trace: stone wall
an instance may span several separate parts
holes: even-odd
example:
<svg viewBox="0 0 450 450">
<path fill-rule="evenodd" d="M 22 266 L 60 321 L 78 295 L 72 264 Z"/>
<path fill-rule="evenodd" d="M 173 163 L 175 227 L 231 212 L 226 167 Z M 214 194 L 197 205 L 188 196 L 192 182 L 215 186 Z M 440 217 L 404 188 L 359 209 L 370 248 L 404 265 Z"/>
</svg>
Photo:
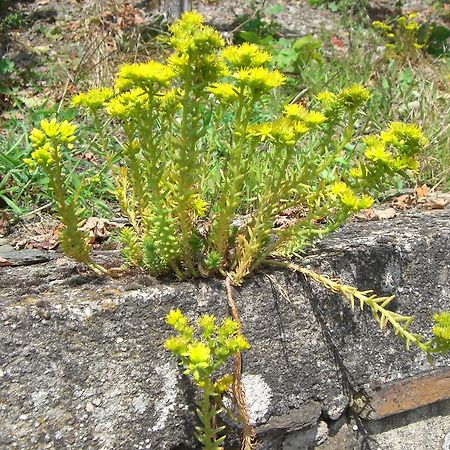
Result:
<svg viewBox="0 0 450 450">
<path fill-rule="evenodd" d="M 170 308 L 179 307 L 193 319 L 206 312 L 222 316 L 227 314 L 224 285 L 222 280 L 198 280 L 186 283 L 160 282 L 142 274 L 116 280 L 92 276 L 74 263 L 56 255 L 50 262 L 24 267 L 0 268 L 0 449 L 100 449 L 109 450 L 148 449 L 194 449 L 193 429 L 196 424 L 194 409 L 195 392 L 173 357 L 163 350 L 163 342 L 170 332 L 163 319 Z M 244 354 L 243 378 L 252 419 L 258 431 L 258 449 L 406 449 L 411 450 L 450 449 L 450 374 L 448 357 L 438 357 L 432 366 L 417 349 L 407 351 L 391 330 L 379 331 L 369 312 L 353 311 L 340 299 L 304 277 L 282 270 L 262 270 L 234 292 L 243 323 L 243 330 L 253 348 Z M 413 330 L 427 334 L 433 311 L 450 310 L 450 210 L 406 214 L 393 220 L 350 224 L 321 243 L 299 263 L 364 289 L 374 288 L 378 294 L 397 294 L 391 308 L 417 317 Z M 236 424 L 223 417 L 229 431 L 226 449 L 238 448 Z M 103 252 L 98 258 L 108 259 L 115 255 Z"/>
</svg>

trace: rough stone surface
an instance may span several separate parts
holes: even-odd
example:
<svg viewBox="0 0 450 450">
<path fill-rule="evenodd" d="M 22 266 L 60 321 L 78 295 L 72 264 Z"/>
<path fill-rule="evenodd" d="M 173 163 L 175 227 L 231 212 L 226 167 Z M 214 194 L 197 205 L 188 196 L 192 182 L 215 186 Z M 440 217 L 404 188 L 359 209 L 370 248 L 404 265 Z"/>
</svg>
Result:
<svg viewBox="0 0 450 450">
<path fill-rule="evenodd" d="M 195 392 L 172 357 L 163 350 L 162 344 L 170 332 L 163 318 L 170 308 L 181 307 L 192 319 L 207 311 L 222 317 L 227 313 L 223 282 L 219 280 L 198 280 L 186 283 L 158 282 L 143 274 L 116 280 L 91 275 L 72 262 L 61 258 L 40 265 L 0 268 L 0 448 L 39 449 L 195 449 L 193 436 Z M 396 416 L 381 421 L 353 422 L 345 417 L 351 399 L 391 381 L 424 375 L 432 370 L 449 366 L 449 357 L 437 357 L 433 369 L 422 354 L 413 348 L 409 353 L 390 330 L 380 332 L 369 312 L 353 311 L 341 299 L 301 276 L 282 270 L 262 270 L 234 292 L 245 332 L 253 348 L 244 354 L 244 375 L 249 381 L 249 399 L 255 402 L 253 419 L 257 426 L 261 449 L 302 448 L 299 434 L 296 442 L 292 433 L 302 433 L 324 441 L 322 448 L 336 438 L 353 448 L 423 450 L 422 441 L 417 435 L 417 447 L 409 437 L 410 423 L 395 423 Z M 450 209 L 439 211 L 412 213 L 391 220 L 350 224 L 318 245 L 301 263 L 364 289 L 374 288 L 379 294 L 397 294 L 393 309 L 417 316 L 413 329 L 428 335 L 430 317 L 435 310 L 450 310 L 450 283 L 448 273 L 450 254 Z M 450 427 L 448 406 L 445 402 L 436 406 L 442 413 L 430 413 L 412 420 L 413 428 L 442 445 Z M 403 429 L 407 447 L 389 447 Z M 226 449 L 238 448 L 235 434 L 231 430 Z M 380 444 L 366 447 L 376 437 Z M 328 439 L 324 427 L 321 422 L 328 424 Z M 281 294 L 288 292 L 289 301 Z M 263 432 L 272 425 L 272 432 Z"/>
<path fill-rule="evenodd" d="M 450 430 L 450 401 L 442 403 L 404 413 L 390 418 L 378 421 L 370 421 L 365 423 L 365 430 L 370 436 L 370 441 L 371 448 L 378 450 L 404 450 L 408 449 L 421 450 L 445 450 L 445 438 Z"/>
</svg>

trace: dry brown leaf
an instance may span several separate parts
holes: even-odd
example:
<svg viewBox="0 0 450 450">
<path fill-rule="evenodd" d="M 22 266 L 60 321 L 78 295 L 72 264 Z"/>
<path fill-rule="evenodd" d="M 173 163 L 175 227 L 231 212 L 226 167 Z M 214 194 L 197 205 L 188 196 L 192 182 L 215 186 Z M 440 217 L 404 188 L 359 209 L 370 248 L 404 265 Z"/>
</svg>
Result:
<svg viewBox="0 0 450 450">
<path fill-rule="evenodd" d="M 113 221 L 106 220 L 106 219 L 92 216 L 88 218 L 80 229 L 88 233 L 89 241 L 92 244 L 102 242 L 108 239 L 111 233 L 112 229 L 117 228 L 122 228 L 126 224 Z"/>
<path fill-rule="evenodd" d="M 396 215 L 397 214 L 395 209 L 391 207 L 386 209 L 380 210 L 374 210 L 374 212 L 377 218 L 381 220 L 386 219 L 391 219 L 395 217 Z"/>
<path fill-rule="evenodd" d="M 14 264 L 10 261 L 4 258 L 0 257 L 0 267 L 2 267 L 13 266 Z"/>
<path fill-rule="evenodd" d="M 429 209 L 445 209 L 449 202 L 448 200 L 442 197 L 428 197 L 422 202 L 421 203 L 424 208 Z"/>
<path fill-rule="evenodd" d="M 415 194 L 405 194 L 397 197 L 393 199 L 391 203 L 394 208 L 402 210 L 408 209 L 412 207 L 416 202 L 416 198 Z"/>
<path fill-rule="evenodd" d="M 374 220 L 378 219 L 377 215 L 373 209 L 366 209 L 358 212 L 355 216 L 357 219 L 367 221 Z"/>
<path fill-rule="evenodd" d="M 110 226 L 109 222 L 105 219 L 97 217 L 89 217 L 80 229 L 88 233 L 89 241 L 92 244 L 97 242 L 101 242 L 107 239 L 110 234 L 109 230 Z"/>
<path fill-rule="evenodd" d="M 417 196 L 418 199 L 420 199 L 427 196 L 429 193 L 430 192 L 430 188 L 425 184 L 421 186 L 417 186 L 415 189 L 415 192 Z"/>
</svg>

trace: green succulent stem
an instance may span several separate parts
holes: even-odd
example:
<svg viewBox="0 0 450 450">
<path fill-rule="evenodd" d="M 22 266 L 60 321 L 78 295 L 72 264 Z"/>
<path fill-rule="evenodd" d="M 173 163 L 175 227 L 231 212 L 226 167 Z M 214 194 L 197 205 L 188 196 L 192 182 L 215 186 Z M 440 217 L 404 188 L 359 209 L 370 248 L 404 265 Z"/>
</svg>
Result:
<svg viewBox="0 0 450 450">
<path fill-rule="evenodd" d="M 214 222 L 211 239 L 214 247 L 224 259 L 224 263 L 227 257 L 230 233 L 230 225 L 239 206 L 242 194 L 245 174 L 247 170 L 247 165 L 243 160 L 243 154 L 246 141 L 246 130 L 250 120 L 254 101 L 254 98 L 246 99 L 243 88 L 239 93 L 239 100 L 234 125 L 233 142 L 228 159 L 226 163 L 222 192 L 218 202 L 218 215 Z"/>
<path fill-rule="evenodd" d="M 75 210 L 75 205 L 71 203 L 67 203 L 66 199 L 68 196 L 63 184 L 63 180 L 61 159 L 58 149 L 58 142 L 53 142 L 53 146 L 54 150 L 53 155 L 54 160 L 52 164 L 47 170 L 49 177 L 50 186 L 53 191 L 59 217 L 64 226 L 60 239 L 63 250 L 70 256 L 89 267 L 97 273 L 102 274 L 107 273 L 106 269 L 92 260 L 89 254 L 90 249 L 85 240 L 85 235 L 79 228 L 79 219 Z"/>
<path fill-rule="evenodd" d="M 395 334 L 405 341 L 407 349 L 412 344 L 426 353 L 430 353 L 430 343 L 425 343 L 423 336 L 409 331 L 409 327 L 414 319 L 412 316 L 407 316 L 391 311 L 386 308 L 389 303 L 394 299 L 394 296 L 386 297 L 378 297 L 371 291 L 360 291 L 356 288 L 352 286 L 343 284 L 337 281 L 306 268 L 293 263 L 270 260 L 266 260 L 267 265 L 287 268 L 304 275 L 312 279 L 333 292 L 342 294 L 345 299 L 349 301 L 353 311 L 355 307 L 355 298 L 358 302 L 362 311 L 367 306 L 371 311 L 374 318 L 383 331 L 388 323 L 392 326 Z"/>
<path fill-rule="evenodd" d="M 176 157 L 177 167 L 177 202 L 176 213 L 179 219 L 182 247 L 182 258 L 187 270 L 189 276 L 195 276 L 197 273 L 192 255 L 191 238 L 193 231 L 193 226 L 191 214 L 191 204 L 194 193 L 192 184 L 193 176 L 195 169 L 195 155 L 197 132 L 195 125 L 196 110 L 195 103 L 196 99 L 192 99 L 193 91 L 193 84 L 192 75 L 189 70 L 184 81 L 184 93 L 182 101 L 182 113 L 180 139 Z M 190 123 L 192 119 L 195 123 Z"/>
<path fill-rule="evenodd" d="M 204 450 L 219 450 L 223 448 L 217 441 L 217 431 L 212 423 L 217 414 L 216 408 L 213 402 L 214 394 L 214 387 L 209 379 L 207 377 L 202 380 L 203 390 L 201 402 L 199 404 L 200 407 L 198 413 L 202 426 L 198 438 L 203 444 Z M 219 438 L 219 443 L 224 440 Z"/>
</svg>

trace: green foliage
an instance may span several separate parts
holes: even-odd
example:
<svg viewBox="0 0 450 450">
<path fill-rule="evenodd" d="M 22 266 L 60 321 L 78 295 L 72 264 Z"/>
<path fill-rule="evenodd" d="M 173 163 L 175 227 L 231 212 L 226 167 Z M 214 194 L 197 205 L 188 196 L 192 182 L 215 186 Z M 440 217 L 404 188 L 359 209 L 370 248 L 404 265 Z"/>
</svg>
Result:
<svg viewBox="0 0 450 450">
<path fill-rule="evenodd" d="M 20 12 L 14 12 L 7 15 L 2 19 L 0 21 L 0 31 L 5 31 L 11 29 L 16 29 L 22 27 L 26 24 L 26 22 L 24 18 Z M 0 12 L 1 10 L 1 3 L 0 5 Z"/>
<path fill-rule="evenodd" d="M 351 0 L 308 0 L 309 4 L 312 6 L 320 8 L 326 8 L 333 12 L 339 12 L 348 14 L 352 14 L 364 12 L 366 7 L 368 3 L 367 0 L 361 0 L 357 1 Z"/>
<path fill-rule="evenodd" d="M 220 368 L 231 358 L 239 352 L 249 349 L 249 345 L 239 330 L 239 325 L 231 318 L 225 319 L 218 325 L 214 316 L 208 315 L 203 316 L 198 320 L 196 330 L 190 325 L 188 320 L 179 309 L 169 311 L 165 321 L 176 330 L 177 335 L 166 340 L 164 346 L 178 357 L 185 374 L 190 376 L 201 391 L 201 398 L 197 404 L 197 413 L 202 425 L 197 427 L 196 437 L 205 450 L 214 450 L 223 449 L 222 445 L 225 439 L 223 432 L 225 427 L 217 425 L 217 416 L 223 409 L 221 400 L 222 394 L 230 388 L 233 380 L 232 374 L 216 375 Z"/>
<path fill-rule="evenodd" d="M 285 104 L 281 112 L 269 112 L 266 105 L 274 90 L 282 85 L 286 78 L 278 71 L 265 68 L 271 56 L 253 44 L 224 47 L 223 40 L 215 30 L 202 24 L 202 18 L 196 13 L 188 13 L 171 27 L 170 42 L 174 49 L 166 64 L 154 61 L 124 65 L 119 69 L 114 89 L 97 89 L 74 97 L 73 103 L 85 107 L 97 125 L 105 119 L 101 107 L 118 124 L 122 124 L 124 140 L 120 166 L 113 170 L 116 181 L 116 195 L 124 215 L 128 216 L 134 233 L 125 232 L 123 239 L 129 264 L 141 267 L 154 274 L 173 272 L 180 278 L 229 273 L 234 284 L 239 284 L 269 256 L 275 254 L 288 256 L 303 249 L 309 242 L 336 228 L 352 213 L 370 206 L 374 196 L 388 185 L 393 176 L 418 169 L 414 157 L 427 142 L 416 126 L 393 122 L 386 130 L 362 140 L 355 137 L 355 129 L 361 117 L 361 110 L 371 95 L 366 89 L 357 85 L 339 91 L 319 93 L 310 110 L 298 104 Z M 61 217 L 64 223 L 63 179 L 54 181 L 55 173 L 62 177 L 62 156 L 59 140 L 71 125 L 54 121 L 42 123 L 42 130 L 32 130 L 33 162 L 42 166 L 49 176 Z M 308 209 L 307 215 L 284 229 L 273 228 L 277 217 L 283 210 L 300 205 Z M 309 40 L 299 42 L 298 48 L 316 51 L 316 43 Z M 245 220 L 238 220 L 243 212 L 251 215 Z M 325 216 L 329 219 L 325 226 L 318 221 Z M 70 134 L 70 146 L 76 137 Z M 215 125 L 211 128 L 205 117 Z"/>
<path fill-rule="evenodd" d="M 439 314 L 435 314 L 433 318 L 435 324 L 432 330 L 434 336 L 432 340 L 428 344 L 433 352 L 445 353 L 450 351 L 450 312 L 443 312 Z"/>
</svg>

